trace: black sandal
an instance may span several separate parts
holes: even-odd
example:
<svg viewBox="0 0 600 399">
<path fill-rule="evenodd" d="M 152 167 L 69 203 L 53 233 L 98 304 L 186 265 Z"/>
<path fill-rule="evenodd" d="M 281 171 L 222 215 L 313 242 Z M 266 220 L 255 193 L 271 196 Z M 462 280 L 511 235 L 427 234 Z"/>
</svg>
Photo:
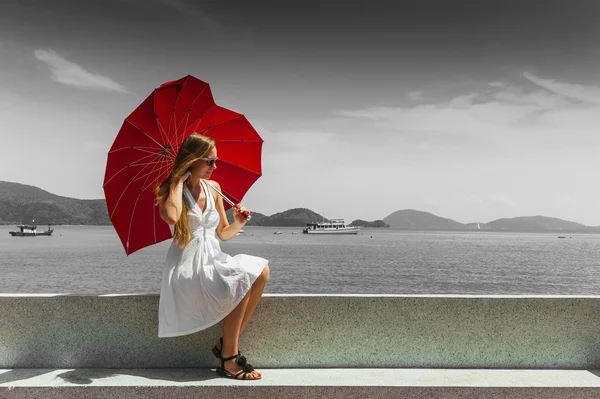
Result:
<svg viewBox="0 0 600 399">
<path fill-rule="evenodd" d="M 252 371 L 246 361 L 245 357 L 238 354 L 227 358 L 219 357 L 221 361 L 221 366 L 217 366 L 216 370 L 217 374 L 224 377 L 231 378 L 239 380 L 257 380 L 262 378 L 262 376 L 257 377 L 253 378 L 246 378 Z M 229 361 L 235 359 L 235 363 L 244 368 L 237 373 L 233 374 L 225 369 L 225 362 Z M 240 378 L 239 376 L 243 376 Z"/>
<path fill-rule="evenodd" d="M 217 345 L 213 346 L 212 351 L 214 355 L 217 359 L 220 359 L 221 355 L 221 351 L 223 347 L 223 337 L 220 337 L 219 341 L 220 343 L 221 349 L 217 348 Z M 247 363 L 246 364 L 251 370 L 249 371 L 254 371 L 254 367 L 251 364 Z M 238 350 L 238 355 L 241 356 L 241 352 L 239 351 Z"/>
<path fill-rule="evenodd" d="M 221 354 L 221 350 L 222 350 L 223 346 L 223 339 L 221 336 L 219 340 L 221 348 L 219 350 L 216 345 L 214 347 L 213 345 L 212 351 L 214 355 L 216 358 L 220 358 Z M 238 352 L 239 354 L 239 351 Z"/>
</svg>

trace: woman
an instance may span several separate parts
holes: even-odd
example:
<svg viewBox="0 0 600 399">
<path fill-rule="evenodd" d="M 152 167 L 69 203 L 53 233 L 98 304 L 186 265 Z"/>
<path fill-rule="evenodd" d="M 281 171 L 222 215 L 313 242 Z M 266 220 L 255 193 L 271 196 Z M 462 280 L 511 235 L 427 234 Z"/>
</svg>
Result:
<svg viewBox="0 0 600 399">
<path fill-rule="evenodd" d="M 261 374 L 245 361 L 238 348 L 239 336 L 246 326 L 261 298 L 269 276 L 269 268 L 266 259 L 248 255 L 237 255 L 232 257 L 222 252 L 216 236 L 224 242 L 232 238 L 245 226 L 244 207 L 241 203 L 233 209 L 234 224 L 229 225 L 222 199 L 212 187 L 221 191 L 220 185 L 214 181 L 208 180 L 217 166 L 217 148 L 211 138 L 195 133 L 184 141 L 175 160 L 171 173 L 155 191 L 162 219 L 174 227 L 173 242 L 168 252 L 162 280 L 159 309 L 159 337 L 171 337 L 189 334 L 211 327 L 223 319 L 223 335 L 212 350 L 219 359 L 217 374 L 236 379 L 260 379 Z"/>
</svg>

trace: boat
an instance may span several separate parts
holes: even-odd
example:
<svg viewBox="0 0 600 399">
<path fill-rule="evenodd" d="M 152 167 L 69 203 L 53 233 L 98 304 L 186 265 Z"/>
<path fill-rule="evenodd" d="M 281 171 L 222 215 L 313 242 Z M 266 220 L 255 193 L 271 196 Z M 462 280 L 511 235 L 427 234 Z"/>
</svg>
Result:
<svg viewBox="0 0 600 399">
<path fill-rule="evenodd" d="M 304 234 L 358 234 L 360 228 L 357 226 L 346 226 L 344 219 L 332 219 L 328 222 L 324 221 L 315 223 L 308 223 L 306 228 L 302 229 Z"/>
<path fill-rule="evenodd" d="M 274 232 L 272 233 L 274 234 L 284 234 L 280 231 L 276 231 Z"/>
<path fill-rule="evenodd" d="M 49 223 L 48 230 L 41 232 L 37 232 L 37 224 L 36 226 L 33 220 L 31 225 L 23 224 L 16 226 L 20 231 L 8 231 L 11 236 L 25 237 L 40 236 L 51 236 L 54 230 Z"/>
</svg>

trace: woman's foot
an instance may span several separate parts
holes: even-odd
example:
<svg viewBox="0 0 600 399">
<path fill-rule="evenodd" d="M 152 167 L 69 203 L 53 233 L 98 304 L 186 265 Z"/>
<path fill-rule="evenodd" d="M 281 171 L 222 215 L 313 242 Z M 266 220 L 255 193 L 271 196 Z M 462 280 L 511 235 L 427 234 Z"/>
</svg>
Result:
<svg viewBox="0 0 600 399">
<path fill-rule="evenodd" d="M 218 374 L 229 378 L 245 380 L 258 380 L 263 376 L 255 370 L 251 370 L 246 362 L 246 358 L 238 354 L 236 355 L 224 358 L 225 357 L 220 356 L 219 366 L 217 368 L 217 372 Z"/>
<path fill-rule="evenodd" d="M 221 336 L 217 341 L 217 342 L 213 348 L 212 351 L 215 356 L 215 357 L 220 358 L 221 356 L 221 352 L 223 343 L 223 339 Z M 251 364 L 247 363 L 247 366 L 253 371 L 261 378 L 262 374 L 254 369 L 254 368 Z M 222 366 L 221 361 L 219 361 L 219 366 Z M 242 355 L 241 354 L 238 350 L 238 355 Z"/>
</svg>

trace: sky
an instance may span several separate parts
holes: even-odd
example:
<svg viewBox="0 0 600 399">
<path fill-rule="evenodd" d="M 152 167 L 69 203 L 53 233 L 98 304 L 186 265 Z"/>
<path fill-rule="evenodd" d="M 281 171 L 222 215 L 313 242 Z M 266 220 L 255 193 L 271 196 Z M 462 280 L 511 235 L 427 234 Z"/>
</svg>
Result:
<svg viewBox="0 0 600 399">
<path fill-rule="evenodd" d="M 540 0 L 340 1 L 46 0 L 4 0 L 0 6 L 0 180 L 29 184 L 59 195 L 84 199 L 101 198 L 107 154 L 125 118 L 160 84 L 190 74 L 209 83 L 217 104 L 244 114 L 263 138 L 262 175 L 242 200 L 248 209 L 268 215 L 298 207 L 308 208 L 328 218 L 377 220 L 403 208 L 421 210 L 464 223 L 486 222 L 505 217 L 544 215 L 595 226 L 600 225 L 600 29 L 600 2 Z"/>
</svg>

